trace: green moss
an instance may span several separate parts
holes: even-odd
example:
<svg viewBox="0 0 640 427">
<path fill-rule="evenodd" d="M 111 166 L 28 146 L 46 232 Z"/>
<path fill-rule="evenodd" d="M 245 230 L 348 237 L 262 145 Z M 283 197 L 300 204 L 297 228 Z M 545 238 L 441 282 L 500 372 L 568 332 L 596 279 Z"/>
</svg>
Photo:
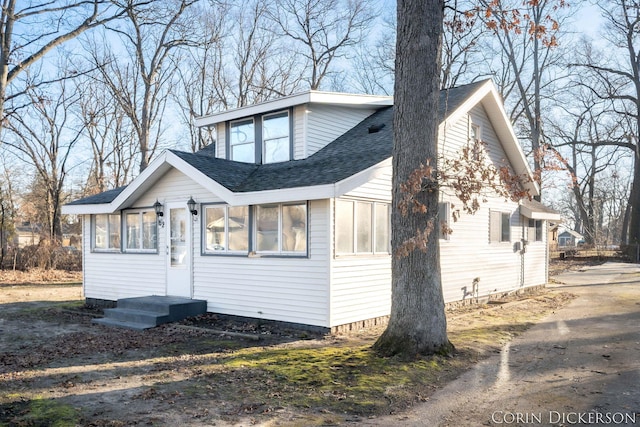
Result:
<svg viewBox="0 0 640 427">
<path fill-rule="evenodd" d="M 78 425 L 80 418 L 80 414 L 78 410 L 69 405 L 61 403 L 55 400 L 38 398 L 30 401 L 21 402 L 10 405 L 5 405 L 5 412 L 13 415 L 8 424 L 0 423 L 0 426 L 18 425 L 28 427 L 65 427 Z"/>
<path fill-rule="evenodd" d="M 239 352 L 222 363 L 229 368 L 259 370 L 269 373 L 272 380 L 282 384 L 295 384 L 296 396 L 292 395 L 293 400 L 286 403 L 302 407 L 330 406 L 337 410 L 363 414 L 376 413 L 388 405 L 394 394 L 410 389 L 415 385 L 428 384 L 443 368 L 443 360 L 437 357 L 420 359 L 410 362 L 404 362 L 395 358 L 379 358 L 369 346 L 337 347 L 302 348 L 267 350 L 261 349 L 248 349 Z"/>
</svg>

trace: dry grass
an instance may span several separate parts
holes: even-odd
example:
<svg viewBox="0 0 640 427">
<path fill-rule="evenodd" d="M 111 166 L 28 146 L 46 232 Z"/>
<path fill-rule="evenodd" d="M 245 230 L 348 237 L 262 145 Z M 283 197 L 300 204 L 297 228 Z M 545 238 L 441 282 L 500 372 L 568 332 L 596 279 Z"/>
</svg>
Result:
<svg viewBox="0 0 640 427">
<path fill-rule="evenodd" d="M 10 270 L 0 270 L 0 286 L 5 285 L 21 285 L 44 284 L 57 284 L 80 283 L 82 282 L 82 272 L 74 271 L 57 270 L 33 269 L 28 271 Z"/>
</svg>

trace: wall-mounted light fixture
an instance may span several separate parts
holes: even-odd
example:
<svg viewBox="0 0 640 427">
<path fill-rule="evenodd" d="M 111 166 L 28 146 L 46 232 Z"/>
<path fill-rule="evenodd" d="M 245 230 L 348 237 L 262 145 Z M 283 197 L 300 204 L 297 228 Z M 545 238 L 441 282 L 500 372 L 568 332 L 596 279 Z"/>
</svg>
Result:
<svg viewBox="0 0 640 427">
<path fill-rule="evenodd" d="M 189 210 L 192 215 L 192 216 L 196 216 L 198 213 L 198 212 L 196 208 L 196 203 L 192 197 L 189 197 L 191 198 L 187 201 L 187 205 Z"/>
<path fill-rule="evenodd" d="M 160 227 L 164 227 L 164 223 L 163 214 L 164 216 L 163 210 L 163 206 L 157 199 L 153 206 L 156 216 L 157 222 Z"/>
</svg>

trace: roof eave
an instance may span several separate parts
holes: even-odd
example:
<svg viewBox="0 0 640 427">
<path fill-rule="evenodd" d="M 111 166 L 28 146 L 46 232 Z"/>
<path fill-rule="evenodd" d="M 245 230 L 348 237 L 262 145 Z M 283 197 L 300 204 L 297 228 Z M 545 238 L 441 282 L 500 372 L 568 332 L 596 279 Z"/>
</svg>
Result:
<svg viewBox="0 0 640 427">
<path fill-rule="evenodd" d="M 393 97 L 387 96 L 351 94 L 316 91 L 308 91 L 301 93 L 295 94 L 249 106 L 232 109 L 196 118 L 195 123 L 196 127 L 210 126 L 220 123 L 245 117 L 250 117 L 255 115 L 305 104 L 343 105 L 358 108 L 371 108 L 375 109 L 387 106 L 393 105 Z"/>
</svg>

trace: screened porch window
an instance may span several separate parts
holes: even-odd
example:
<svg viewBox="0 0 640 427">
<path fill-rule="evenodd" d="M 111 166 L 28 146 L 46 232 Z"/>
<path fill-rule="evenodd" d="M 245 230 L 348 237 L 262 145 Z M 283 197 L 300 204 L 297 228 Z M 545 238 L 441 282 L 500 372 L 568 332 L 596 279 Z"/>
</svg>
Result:
<svg viewBox="0 0 640 427">
<path fill-rule="evenodd" d="M 98 214 L 93 216 L 92 227 L 92 233 L 93 239 L 92 246 L 95 251 L 119 251 L 121 248 L 121 242 L 120 235 L 121 231 L 119 214 Z"/>
<path fill-rule="evenodd" d="M 346 200 L 337 200 L 335 208 L 335 250 L 337 254 L 359 254 L 390 253 L 390 237 L 389 204 L 374 202 Z"/>
<path fill-rule="evenodd" d="M 132 252 L 157 252 L 157 228 L 156 215 L 154 211 L 138 211 L 136 212 L 127 212 L 125 215 L 125 230 L 126 234 L 125 243 L 125 251 Z"/>
<path fill-rule="evenodd" d="M 236 206 L 214 205 L 204 207 L 205 215 L 205 242 L 204 252 L 209 254 L 230 253 L 242 253 L 246 254 L 248 252 L 249 220 L 249 210 L 248 206 Z"/>
<path fill-rule="evenodd" d="M 255 215 L 256 216 L 255 223 L 256 227 L 255 240 L 255 247 L 257 252 L 280 254 L 301 255 L 306 254 L 307 250 L 307 203 L 296 203 L 294 204 L 278 204 L 260 205 L 256 206 Z"/>
</svg>

